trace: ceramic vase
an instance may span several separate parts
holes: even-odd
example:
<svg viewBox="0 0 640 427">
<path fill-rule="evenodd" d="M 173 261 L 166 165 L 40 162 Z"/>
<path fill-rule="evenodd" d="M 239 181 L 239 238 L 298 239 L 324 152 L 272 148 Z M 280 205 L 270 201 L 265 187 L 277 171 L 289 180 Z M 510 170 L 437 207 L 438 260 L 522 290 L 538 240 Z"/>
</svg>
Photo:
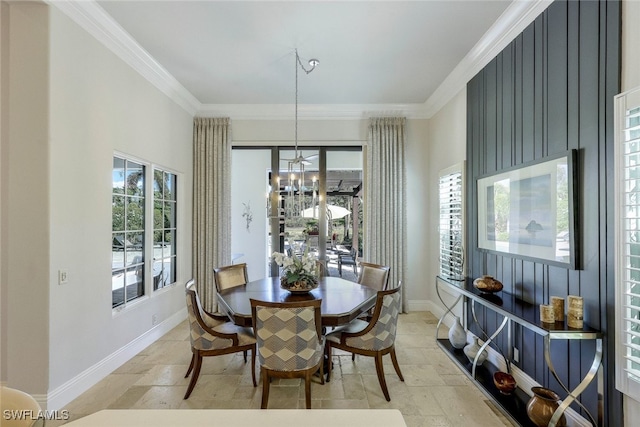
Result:
<svg viewBox="0 0 640 427">
<path fill-rule="evenodd" d="M 534 387 L 530 390 L 534 393 L 527 405 L 527 414 L 531 420 L 536 426 L 541 427 L 547 426 L 559 404 L 560 398 L 556 393 L 549 389 L 542 387 Z M 557 422 L 556 427 L 562 427 L 566 426 L 566 419 L 564 413 Z"/>
<path fill-rule="evenodd" d="M 456 315 L 454 323 L 449 330 L 448 337 L 451 344 L 454 348 L 459 349 L 463 349 L 467 343 L 466 340 L 466 333 L 461 323 L 460 318 Z"/>
<path fill-rule="evenodd" d="M 477 338 L 473 342 L 465 346 L 463 350 L 465 354 L 472 364 L 481 347 Z M 478 357 L 476 366 L 481 366 L 488 356 L 488 353 L 485 348 Z"/>
</svg>

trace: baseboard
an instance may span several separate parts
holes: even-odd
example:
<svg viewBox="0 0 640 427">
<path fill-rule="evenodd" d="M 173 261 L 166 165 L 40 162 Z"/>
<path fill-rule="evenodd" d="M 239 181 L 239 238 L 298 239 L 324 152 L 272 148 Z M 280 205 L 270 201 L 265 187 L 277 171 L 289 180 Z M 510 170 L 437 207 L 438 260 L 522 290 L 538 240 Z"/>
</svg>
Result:
<svg viewBox="0 0 640 427">
<path fill-rule="evenodd" d="M 61 410 L 69 403 L 115 370 L 186 319 L 187 315 L 185 307 L 132 341 L 60 386 L 45 395 L 38 395 L 34 397 L 43 409 L 52 410 Z"/>
</svg>

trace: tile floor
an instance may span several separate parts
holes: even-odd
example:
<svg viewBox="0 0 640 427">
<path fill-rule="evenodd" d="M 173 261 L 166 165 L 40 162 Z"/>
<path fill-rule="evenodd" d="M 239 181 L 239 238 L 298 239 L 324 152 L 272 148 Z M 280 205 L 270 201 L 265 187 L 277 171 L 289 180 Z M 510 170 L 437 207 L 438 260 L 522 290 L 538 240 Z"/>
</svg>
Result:
<svg viewBox="0 0 640 427">
<path fill-rule="evenodd" d="M 386 402 L 379 386 L 373 359 L 358 355 L 353 363 L 350 354 L 338 352 L 334 356 L 334 369 L 331 382 L 321 385 L 317 376 L 311 390 L 313 408 L 396 408 L 400 410 L 408 427 L 437 426 L 476 426 L 499 427 L 512 425 L 436 345 L 434 337 L 437 319 L 427 311 L 400 315 L 396 348 L 398 360 L 405 379 L 402 383 L 393 370 L 389 356 L 385 356 L 385 374 L 392 402 Z M 71 421 L 102 409 L 126 409 L 130 408 L 179 409 L 208 408 L 215 409 L 260 408 L 261 396 L 261 383 L 256 389 L 252 386 L 249 365 L 245 364 L 241 354 L 205 358 L 199 380 L 189 400 L 182 400 L 189 380 L 184 378 L 191 356 L 188 338 L 188 325 L 185 321 L 62 409 L 68 409 Z M 304 408 L 304 383 L 297 379 L 291 380 L 273 379 L 268 408 Z M 48 427 L 55 427 L 65 423 L 60 421 L 47 423 Z"/>
</svg>

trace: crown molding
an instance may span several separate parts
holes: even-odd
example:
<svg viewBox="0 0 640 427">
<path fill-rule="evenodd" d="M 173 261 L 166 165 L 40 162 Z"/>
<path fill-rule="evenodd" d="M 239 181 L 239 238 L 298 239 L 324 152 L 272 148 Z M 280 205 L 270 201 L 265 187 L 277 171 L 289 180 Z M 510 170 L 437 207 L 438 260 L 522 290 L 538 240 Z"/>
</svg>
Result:
<svg viewBox="0 0 640 427">
<path fill-rule="evenodd" d="M 378 116 L 402 116 L 411 119 L 426 119 L 425 104 L 298 104 L 298 118 L 308 120 L 355 120 Z M 238 120 L 294 120 L 295 104 L 203 104 L 196 115 L 204 117 L 216 117 L 223 116 Z"/>
<path fill-rule="evenodd" d="M 424 104 L 330 104 L 298 105 L 298 118 L 310 120 L 337 120 L 360 119 L 377 116 L 402 116 L 412 119 L 427 119 L 433 117 L 442 107 L 465 87 L 468 82 L 554 1 L 551 0 L 514 0 L 505 11 L 433 93 Z M 48 4 L 53 5 L 101 42 L 163 93 L 192 115 L 205 116 L 224 116 L 239 120 L 279 120 L 292 119 L 293 104 L 202 104 L 146 51 L 109 15 L 94 0 L 45 0 Z"/>
<path fill-rule="evenodd" d="M 54 6 L 94 37 L 163 93 L 190 114 L 194 115 L 200 109 L 201 103 L 144 49 L 108 14 L 93 0 L 89 1 L 71 0 L 67 1 L 53 0 L 45 0 L 49 5 Z"/>
<path fill-rule="evenodd" d="M 520 33 L 552 4 L 553 0 L 514 0 L 511 4 L 471 50 L 445 79 L 424 104 L 426 113 L 429 118 L 434 115 L 451 99 L 465 87 L 467 83 L 517 37 Z"/>
</svg>

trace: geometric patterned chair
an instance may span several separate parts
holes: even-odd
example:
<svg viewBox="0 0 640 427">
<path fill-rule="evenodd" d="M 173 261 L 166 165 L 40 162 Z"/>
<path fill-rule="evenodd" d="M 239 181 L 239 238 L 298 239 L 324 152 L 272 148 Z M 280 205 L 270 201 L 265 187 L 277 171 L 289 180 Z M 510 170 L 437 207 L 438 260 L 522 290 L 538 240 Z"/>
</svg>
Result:
<svg viewBox="0 0 640 427">
<path fill-rule="evenodd" d="M 311 408 L 311 376 L 319 370 L 321 383 L 324 384 L 323 364 L 324 360 L 324 338 L 322 334 L 320 306 L 321 300 L 290 302 L 268 302 L 251 299 L 252 315 L 255 336 L 257 341 L 257 347 L 263 385 L 261 409 L 267 409 L 271 377 L 284 378 L 305 378 L 305 401 L 307 410 Z"/>
<path fill-rule="evenodd" d="M 387 289 L 390 271 L 390 267 L 366 262 L 360 262 L 360 273 L 358 277 L 358 283 L 365 285 L 378 291 Z"/>
<path fill-rule="evenodd" d="M 244 285 L 248 282 L 247 263 L 242 263 L 216 268 L 214 270 L 214 278 L 217 291 L 220 292 L 220 291 L 238 286 Z"/>
<path fill-rule="evenodd" d="M 402 285 L 401 281 L 396 289 L 378 291 L 375 308 L 370 323 L 356 318 L 344 328 L 330 333 L 326 337 L 326 346 L 327 356 L 331 361 L 331 349 L 336 348 L 356 354 L 374 357 L 378 379 L 386 400 L 390 402 L 390 398 L 384 375 L 382 356 L 390 353 L 394 368 L 400 380 L 404 380 L 397 361 L 394 345 L 397 327 L 397 321 L 400 310 L 400 292 Z M 327 381 L 330 381 L 331 369 L 327 374 Z"/>
<path fill-rule="evenodd" d="M 185 289 L 190 331 L 191 350 L 193 354 L 192 359 L 185 378 L 194 370 L 187 390 L 184 399 L 188 398 L 195 386 L 199 376 L 203 357 L 214 356 L 239 352 L 244 352 L 246 361 L 246 353 L 249 349 L 252 354 L 252 376 L 254 387 L 257 386 L 255 375 L 256 347 L 256 342 L 252 329 L 240 327 L 230 322 L 223 322 L 205 312 L 202 307 L 195 286 L 195 282 L 193 278 L 187 282 Z"/>
</svg>

